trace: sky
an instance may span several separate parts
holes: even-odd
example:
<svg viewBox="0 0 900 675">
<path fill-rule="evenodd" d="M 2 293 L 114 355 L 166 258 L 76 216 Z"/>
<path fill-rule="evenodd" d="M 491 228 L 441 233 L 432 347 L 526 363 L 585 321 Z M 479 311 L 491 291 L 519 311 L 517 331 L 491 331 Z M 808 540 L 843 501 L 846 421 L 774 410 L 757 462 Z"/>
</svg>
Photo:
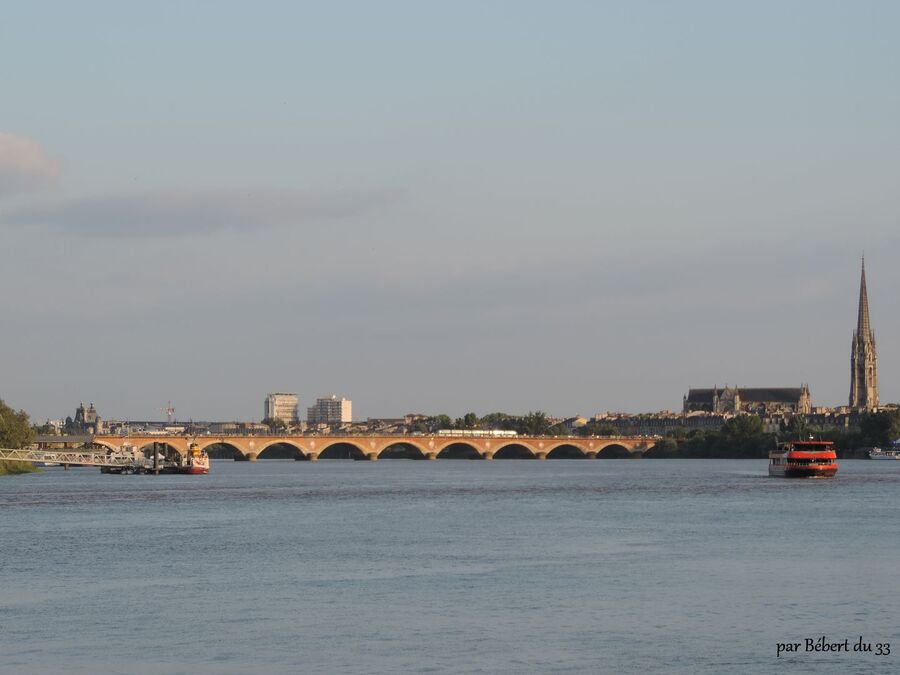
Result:
<svg viewBox="0 0 900 675">
<path fill-rule="evenodd" d="M 861 258 L 864 253 L 882 402 L 900 401 L 900 321 L 891 298 L 900 281 L 900 2 L 622 2 L 568 1 L 84 2 L 8 3 L 0 29 L 0 398 L 39 421 L 72 415 L 79 401 L 92 401 L 108 419 L 161 419 L 170 399 L 179 418 L 259 420 L 266 392 L 296 392 L 302 408 L 331 393 L 352 399 L 355 419 L 406 414 L 544 410 L 553 415 L 679 410 L 688 387 L 809 385 L 814 405 L 846 404 Z"/>
</svg>

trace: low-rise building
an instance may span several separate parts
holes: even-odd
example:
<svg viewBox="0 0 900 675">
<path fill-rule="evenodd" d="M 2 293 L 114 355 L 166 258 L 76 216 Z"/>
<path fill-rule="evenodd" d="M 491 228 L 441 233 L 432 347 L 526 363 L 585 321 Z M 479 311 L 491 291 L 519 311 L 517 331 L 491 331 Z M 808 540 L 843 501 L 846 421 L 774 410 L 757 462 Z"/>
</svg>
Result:
<svg viewBox="0 0 900 675">
<path fill-rule="evenodd" d="M 366 423 L 366 430 L 371 433 L 406 433 L 408 425 L 407 418 L 367 418 Z"/>
</svg>

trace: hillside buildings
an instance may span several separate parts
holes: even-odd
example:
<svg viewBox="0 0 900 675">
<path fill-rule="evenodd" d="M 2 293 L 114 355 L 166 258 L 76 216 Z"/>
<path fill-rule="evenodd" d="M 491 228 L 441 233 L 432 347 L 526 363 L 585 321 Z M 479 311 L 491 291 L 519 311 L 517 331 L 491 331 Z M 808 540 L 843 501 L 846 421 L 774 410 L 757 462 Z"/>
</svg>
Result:
<svg viewBox="0 0 900 675">
<path fill-rule="evenodd" d="M 264 419 L 279 419 L 289 426 L 298 422 L 298 395 L 289 393 L 271 393 L 266 396 L 264 407 Z"/>
<path fill-rule="evenodd" d="M 849 404 L 852 409 L 859 411 L 871 411 L 877 409 L 879 405 L 879 400 L 877 380 L 877 356 L 874 335 L 871 329 L 866 285 L 865 266 L 863 258 L 862 264 L 859 296 L 858 317 L 857 329 L 853 332 L 851 354 L 851 383 L 849 399 Z"/>
<path fill-rule="evenodd" d="M 338 399 L 334 394 L 329 398 L 318 398 L 315 405 L 307 408 L 307 421 L 309 425 L 331 425 L 348 423 L 352 421 L 352 404 L 351 400 L 343 398 Z"/>
</svg>

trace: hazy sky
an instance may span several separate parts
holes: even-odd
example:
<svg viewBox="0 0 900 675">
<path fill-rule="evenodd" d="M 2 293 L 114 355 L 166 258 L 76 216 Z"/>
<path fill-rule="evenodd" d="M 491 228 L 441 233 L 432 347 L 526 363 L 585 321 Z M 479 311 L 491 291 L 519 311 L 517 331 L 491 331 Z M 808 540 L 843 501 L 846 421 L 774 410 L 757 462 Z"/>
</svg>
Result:
<svg viewBox="0 0 900 675">
<path fill-rule="evenodd" d="M 296 391 L 303 405 L 331 392 L 354 399 L 354 418 L 424 412 L 546 411 L 555 414 L 678 409 L 689 385 L 796 386 L 808 381 L 815 405 L 845 404 L 849 389 L 850 341 L 855 322 L 860 255 L 865 251 L 883 402 L 900 400 L 900 323 L 894 298 L 900 279 L 900 2 L 490 2 L 82 2 L 6 3 L 0 23 L 0 335 L 0 397 L 40 419 L 70 415 L 80 400 L 93 401 L 107 418 L 158 418 L 170 398 L 179 418 L 259 420 L 267 391 Z"/>
</svg>

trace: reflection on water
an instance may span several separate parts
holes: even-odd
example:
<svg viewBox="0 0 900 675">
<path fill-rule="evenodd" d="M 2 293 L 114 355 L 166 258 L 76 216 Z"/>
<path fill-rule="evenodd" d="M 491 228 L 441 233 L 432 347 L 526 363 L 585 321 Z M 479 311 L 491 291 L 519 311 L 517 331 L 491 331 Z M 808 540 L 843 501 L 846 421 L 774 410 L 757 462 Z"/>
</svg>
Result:
<svg viewBox="0 0 900 675">
<path fill-rule="evenodd" d="M 812 672 L 896 672 L 896 656 L 799 654 L 775 660 L 775 643 L 822 635 L 894 641 L 900 653 L 896 624 L 900 602 L 888 591 L 900 582 L 900 526 L 895 507 L 900 468 L 891 463 L 843 461 L 836 481 L 794 481 L 767 478 L 765 461 L 671 460 L 428 462 L 402 460 L 239 463 L 215 460 L 209 476 L 108 476 L 87 468 L 0 479 L 1 563 L 7 581 L 0 587 L 0 622 L 4 637 L 0 672 L 244 673 L 249 672 L 753 672 L 783 668 Z"/>
</svg>

